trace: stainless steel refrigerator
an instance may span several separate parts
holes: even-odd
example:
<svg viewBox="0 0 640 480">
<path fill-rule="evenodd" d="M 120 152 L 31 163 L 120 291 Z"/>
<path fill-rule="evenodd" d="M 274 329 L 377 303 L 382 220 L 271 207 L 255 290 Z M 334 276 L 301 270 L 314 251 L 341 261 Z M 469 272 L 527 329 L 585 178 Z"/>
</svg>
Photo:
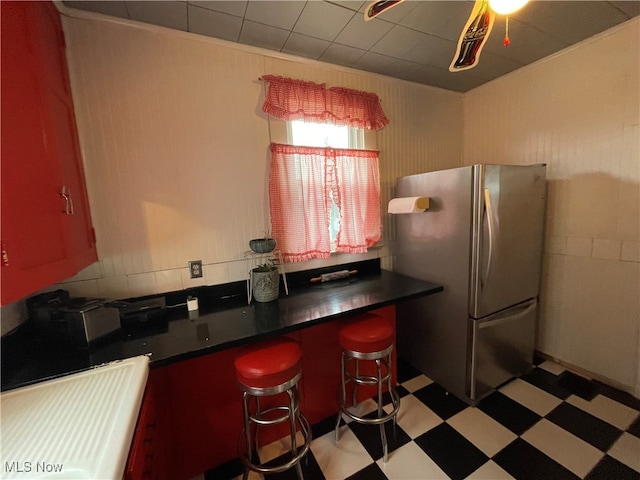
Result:
<svg viewBox="0 0 640 480">
<path fill-rule="evenodd" d="M 430 207 L 424 213 L 396 214 L 395 271 L 406 275 L 444 285 L 444 291 L 437 295 L 398 304 L 398 354 L 451 393 L 473 405 L 500 385 L 532 368 L 537 317 L 546 196 L 546 165 L 523 166 L 479 164 L 472 166 L 401 177 L 396 182 L 395 197 L 430 196 Z"/>
</svg>

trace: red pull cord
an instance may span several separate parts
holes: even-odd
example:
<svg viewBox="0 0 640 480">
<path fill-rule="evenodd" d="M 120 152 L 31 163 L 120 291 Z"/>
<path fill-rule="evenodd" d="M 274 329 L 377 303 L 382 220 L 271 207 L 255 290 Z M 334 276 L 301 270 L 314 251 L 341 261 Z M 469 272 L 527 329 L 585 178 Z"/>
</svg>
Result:
<svg viewBox="0 0 640 480">
<path fill-rule="evenodd" d="M 510 44 L 509 33 L 509 18 L 507 14 L 506 19 L 506 27 L 505 36 L 503 42 L 504 46 L 508 46 Z"/>
</svg>

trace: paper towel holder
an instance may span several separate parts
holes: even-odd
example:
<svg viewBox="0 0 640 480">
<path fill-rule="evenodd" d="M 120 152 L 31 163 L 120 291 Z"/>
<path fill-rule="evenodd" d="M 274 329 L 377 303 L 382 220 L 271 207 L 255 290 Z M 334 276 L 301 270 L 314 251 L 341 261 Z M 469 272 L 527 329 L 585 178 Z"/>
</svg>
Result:
<svg viewBox="0 0 640 480">
<path fill-rule="evenodd" d="M 421 196 L 419 197 L 407 197 L 395 198 L 389 201 L 388 208 L 388 213 L 393 214 L 422 213 L 430 208 L 430 198 Z"/>
</svg>

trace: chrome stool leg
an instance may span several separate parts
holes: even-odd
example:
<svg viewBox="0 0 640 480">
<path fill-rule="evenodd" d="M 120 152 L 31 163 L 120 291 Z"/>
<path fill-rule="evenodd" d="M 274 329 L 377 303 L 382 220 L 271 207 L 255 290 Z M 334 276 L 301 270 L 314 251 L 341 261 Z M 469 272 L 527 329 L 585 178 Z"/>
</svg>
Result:
<svg viewBox="0 0 640 480">
<path fill-rule="evenodd" d="M 385 426 L 386 422 L 393 421 L 393 426 L 395 431 L 396 417 L 400 407 L 400 398 L 392 383 L 392 355 L 393 345 L 381 351 L 365 353 L 342 349 L 341 358 L 341 378 L 339 411 L 336 421 L 336 429 L 335 433 L 336 443 L 339 439 L 339 426 L 342 414 L 359 423 L 379 425 L 383 454 L 383 463 L 388 462 L 388 444 Z M 377 418 L 368 418 L 361 416 L 349 410 L 346 405 L 346 385 L 349 381 L 354 383 L 354 389 L 359 385 L 367 385 L 376 386 L 377 400 Z M 376 375 L 361 375 L 358 360 L 370 360 L 375 361 L 376 369 Z M 383 389 L 385 383 L 391 397 L 392 411 L 388 413 L 384 412 Z M 354 374 L 349 373 L 348 364 L 351 359 L 355 360 Z"/>
</svg>

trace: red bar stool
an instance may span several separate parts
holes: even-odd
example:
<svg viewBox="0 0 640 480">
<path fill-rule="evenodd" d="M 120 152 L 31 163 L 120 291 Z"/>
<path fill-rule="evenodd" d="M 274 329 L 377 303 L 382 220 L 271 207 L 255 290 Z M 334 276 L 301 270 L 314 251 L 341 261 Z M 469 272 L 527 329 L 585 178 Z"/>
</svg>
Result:
<svg viewBox="0 0 640 480">
<path fill-rule="evenodd" d="M 300 398 L 297 385 L 302 373 L 301 366 L 302 353 L 298 344 L 287 337 L 266 342 L 236 358 L 234 362 L 238 384 L 243 393 L 244 427 L 239 440 L 239 456 L 245 466 L 244 480 L 248 479 L 249 469 L 263 474 L 281 472 L 295 466 L 299 480 L 303 479 L 300 461 L 309 449 L 311 441 L 311 432 L 308 421 L 300 411 Z M 290 428 L 291 458 L 284 463 L 266 466 L 260 463 L 253 463 L 254 446 L 252 442 L 251 426 L 255 424 L 255 449 L 258 449 L 257 440 L 258 427 L 278 424 L 289 420 Z M 260 407 L 260 397 L 277 395 L 286 391 L 289 398 L 288 404 L 271 407 L 263 410 Z M 304 443 L 298 448 L 296 438 L 297 422 L 304 438 Z M 250 401 L 255 398 L 255 408 L 251 414 Z"/>
<path fill-rule="evenodd" d="M 347 322 L 339 330 L 339 342 L 341 349 L 341 379 L 340 410 L 337 417 L 335 429 L 336 442 L 339 440 L 339 426 L 343 414 L 357 422 L 367 424 L 379 425 L 383 451 L 383 462 L 387 463 L 388 455 L 388 447 L 384 424 L 391 420 L 395 423 L 396 418 L 400 405 L 400 398 L 392 383 L 392 357 L 394 333 L 394 325 L 383 317 L 372 314 L 363 314 L 352 320 Z M 377 387 L 377 416 L 373 418 L 368 418 L 360 416 L 349 410 L 346 404 L 347 386 L 348 382 L 353 382 L 353 407 L 356 403 L 357 385 L 372 385 Z M 360 372 L 359 361 L 375 361 L 376 375 L 367 375 Z M 394 408 L 387 414 L 383 409 L 383 387 L 385 382 Z M 349 365 L 352 360 L 354 365 L 350 371 Z"/>
</svg>

